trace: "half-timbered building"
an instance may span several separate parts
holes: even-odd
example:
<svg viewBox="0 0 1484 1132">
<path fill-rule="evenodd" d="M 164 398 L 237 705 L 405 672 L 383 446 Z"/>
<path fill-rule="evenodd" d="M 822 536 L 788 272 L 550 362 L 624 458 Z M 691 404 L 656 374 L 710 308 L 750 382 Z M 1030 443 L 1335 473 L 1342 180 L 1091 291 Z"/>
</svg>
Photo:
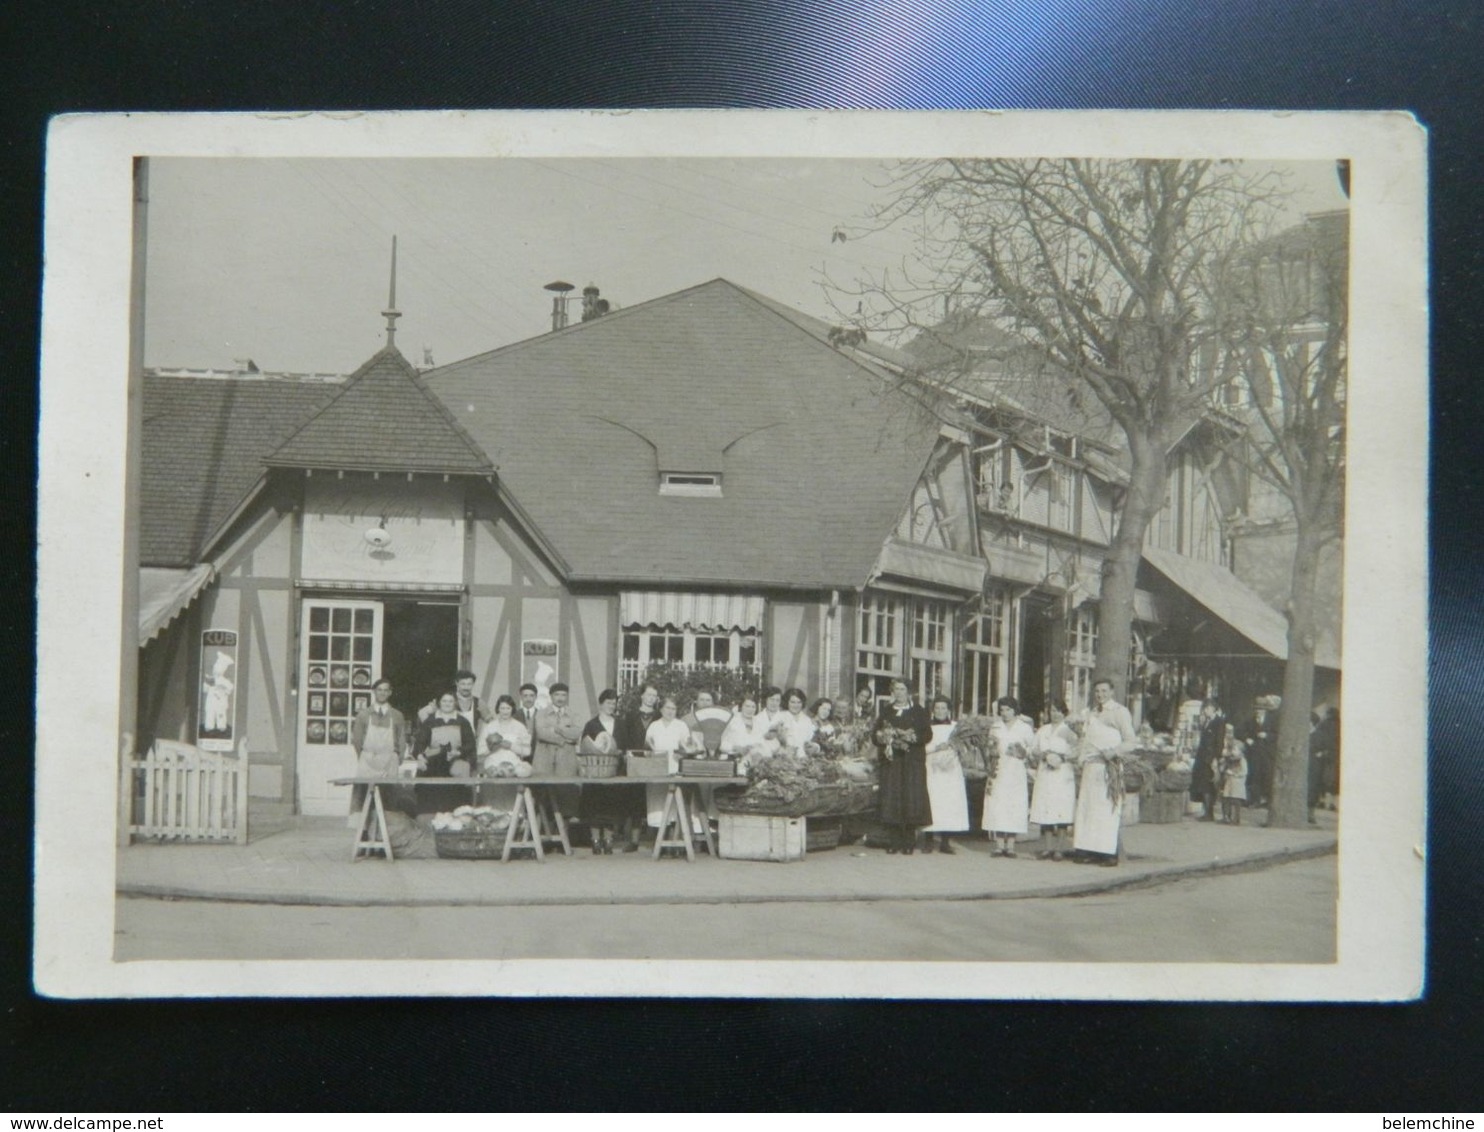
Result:
<svg viewBox="0 0 1484 1132">
<path fill-rule="evenodd" d="M 389 343 L 345 380 L 145 375 L 141 525 L 140 736 L 248 748 L 252 796 L 298 812 L 342 812 L 346 801 L 329 780 L 353 767 L 348 725 L 381 674 L 394 681 L 393 703 L 414 711 L 469 667 L 487 700 L 524 682 L 569 684 L 577 712 L 594 711 L 601 688 L 632 686 L 652 663 L 722 666 L 762 682 L 832 696 L 904 676 L 921 698 L 947 693 L 963 711 L 988 712 L 996 696 L 1015 694 L 1033 711 L 1052 697 L 1087 703 L 1097 644 L 1097 596 L 1125 480 L 1115 435 L 992 387 L 951 396 L 916 379 L 911 358 L 860 340 L 722 279 L 441 367 L 419 372 Z M 1281 614 L 1234 575 L 1229 517 L 1245 502 L 1240 468 L 1224 459 L 1220 416 L 1194 424 L 1171 452 L 1169 504 L 1151 527 L 1136 606 L 1138 653 L 1130 662 L 1133 707 L 1200 688 L 1233 697 L 1268 689 L 1286 651 Z"/>
</svg>

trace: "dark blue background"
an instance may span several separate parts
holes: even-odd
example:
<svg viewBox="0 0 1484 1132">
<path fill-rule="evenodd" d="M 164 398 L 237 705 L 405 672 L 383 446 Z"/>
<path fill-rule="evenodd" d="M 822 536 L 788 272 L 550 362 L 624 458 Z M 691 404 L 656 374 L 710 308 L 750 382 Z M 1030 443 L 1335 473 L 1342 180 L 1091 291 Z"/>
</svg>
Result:
<svg viewBox="0 0 1484 1132">
<path fill-rule="evenodd" d="M 24 1 L 7 7 L 10 48 L 0 75 L 7 174 L 2 183 L 5 404 L 3 507 L 12 531 L 33 530 L 42 150 L 47 116 L 71 110 L 458 107 L 1065 107 L 1411 109 L 1432 129 L 1433 376 L 1431 821 L 1428 1001 L 1401 1007 L 802 1004 L 407 1002 L 68 1004 L 39 1001 L 29 993 L 29 796 L 12 781 L 3 806 L 5 1000 L 0 1108 L 58 1111 L 277 1108 L 580 1106 L 1116 1108 L 1211 1107 L 1436 1110 L 1478 1107 L 1480 1038 L 1481 812 L 1479 621 L 1481 566 L 1475 379 L 1480 355 L 1480 14 L 1468 3 L 1227 2 L 859 3 L 550 2 L 303 0 L 221 5 L 190 0 L 79 4 Z M 32 561 L 23 539 L 3 559 L 11 672 L 6 749 L 17 772 L 29 751 Z"/>
</svg>

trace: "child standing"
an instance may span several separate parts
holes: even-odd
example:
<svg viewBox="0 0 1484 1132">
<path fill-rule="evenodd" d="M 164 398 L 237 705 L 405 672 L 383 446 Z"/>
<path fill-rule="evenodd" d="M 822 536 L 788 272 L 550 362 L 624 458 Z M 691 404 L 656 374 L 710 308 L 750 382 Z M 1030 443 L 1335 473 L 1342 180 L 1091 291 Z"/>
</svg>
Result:
<svg viewBox="0 0 1484 1132">
<path fill-rule="evenodd" d="M 1227 824 L 1240 825 L 1242 812 L 1247 798 L 1248 761 L 1246 757 L 1244 744 L 1234 739 L 1229 741 L 1221 762 L 1221 791 L 1223 814 L 1222 821 Z"/>
</svg>

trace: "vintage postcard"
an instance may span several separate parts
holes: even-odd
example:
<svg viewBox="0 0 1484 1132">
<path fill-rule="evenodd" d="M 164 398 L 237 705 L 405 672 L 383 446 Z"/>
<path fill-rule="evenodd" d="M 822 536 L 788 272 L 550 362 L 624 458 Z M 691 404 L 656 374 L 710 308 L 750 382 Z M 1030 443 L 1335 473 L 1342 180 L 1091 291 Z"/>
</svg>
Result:
<svg viewBox="0 0 1484 1132">
<path fill-rule="evenodd" d="M 1422 994 L 1424 941 L 1427 370 L 1424 130 L 1406 114 L 669 111 L 78 116 L 56 119 L 49 135 L 41 394 L 35 986 L 55 997 L 386 995 L 1398 1000 Z"/>
</svg>

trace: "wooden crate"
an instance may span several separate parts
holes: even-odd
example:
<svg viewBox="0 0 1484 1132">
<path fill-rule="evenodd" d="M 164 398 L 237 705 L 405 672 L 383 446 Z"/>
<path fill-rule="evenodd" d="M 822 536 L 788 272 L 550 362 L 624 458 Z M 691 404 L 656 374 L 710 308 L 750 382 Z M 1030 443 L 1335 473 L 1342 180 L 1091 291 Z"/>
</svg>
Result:
<svg viewBox="0 0 1484 1132">
<path fill-rule="evenodd" d="M 737 773 L 737 762 L 733 759 L 715 759 L 681 758 L 679 773 L 684 776 L 707 777 L 734 777 Z"/>
<path fill-rule="evenodd" d="M 723 859 L 775 861 L 793 861 L 803 859 L 806 845 L 806 818 L 747 814 L 737 814 L 721 812 L 718 823 L 718 854 Z"/>
<path fill-rule="evenodd" d="M 1145 824 L 1173 824 L 1183 820 L 1189 800 L 1189 794 L 1185 791 L 1155 791 L 1144 799 L 1141 809 L 1141 821 Z"/>
<path fill-rule="evenodd" d="M 843 817 L 823 817 L 813 818 L 805 817 L 805 832 L 806 852 L 810 853 L 835 849 L 841 844 L 843 831 Z"/>
<path fill-rule="evenodd" d="M 668 756 L 650 756 L 631 754 L 625 754 L 625 776 L 635 778 L 664 777 L 670 774 L 670 765 Z"/>
</svg>

